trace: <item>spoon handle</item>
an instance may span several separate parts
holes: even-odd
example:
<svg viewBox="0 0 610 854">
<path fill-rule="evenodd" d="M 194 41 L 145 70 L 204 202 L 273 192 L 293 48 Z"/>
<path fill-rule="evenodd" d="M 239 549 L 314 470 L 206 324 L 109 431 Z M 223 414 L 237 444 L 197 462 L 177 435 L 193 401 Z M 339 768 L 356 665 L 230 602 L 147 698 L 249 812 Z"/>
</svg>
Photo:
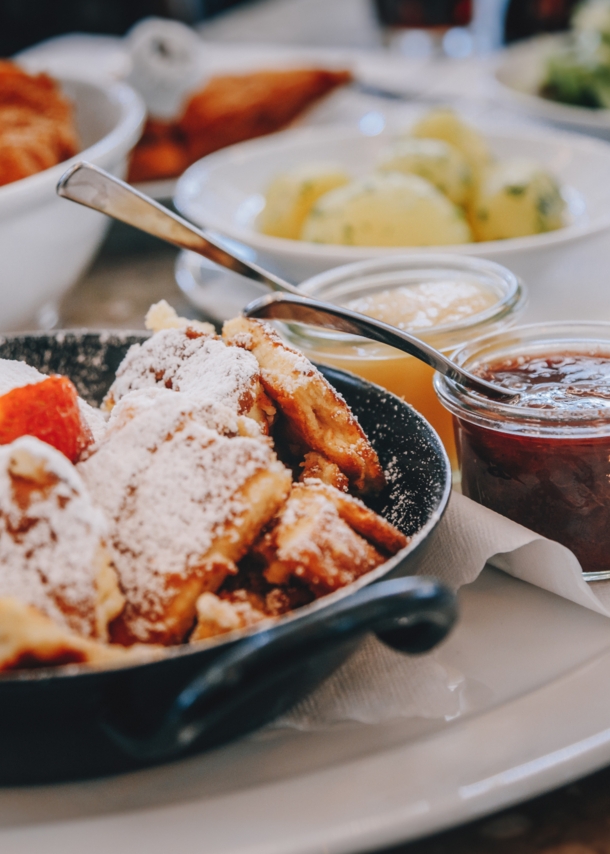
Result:
<svg viewBox="0 0 610 854">
<path fill-rule="evenodd" d="M 61 177 L 57 186 L 58 195 L 96 210 L 177 246 L 198 253 L 219 265 L 263 284 L 276 291 L 298 292 L 294 286 L 255 264 L 238 258 L 221 246 L 212 238 L 179 216 L 114 176 L 87 162 L 79 162 L 70 167 Z"/>
<path fill-rule="evenodd" d="M 397 328 L 339 306 L 292 294 L 274 294 L 257 299 L 246 306 L 242 313 L 247 317 L 289 320 L 359 336 L 380 342 L 405 352 L 424 362 L 446 377 L 489 398 L 507 401 L 515 397 L 515 393 L 479 378 L 457 365 L 443 354 L 422 340 Z"/>
</svg>

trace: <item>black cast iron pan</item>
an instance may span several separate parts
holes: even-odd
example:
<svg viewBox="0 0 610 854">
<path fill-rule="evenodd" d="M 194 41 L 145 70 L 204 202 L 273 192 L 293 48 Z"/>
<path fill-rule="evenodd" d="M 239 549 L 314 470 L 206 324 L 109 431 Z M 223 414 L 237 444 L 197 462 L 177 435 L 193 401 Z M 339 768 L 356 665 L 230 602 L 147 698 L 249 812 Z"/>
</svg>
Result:
<svg viewBox="0 0 610 854">
<path fill-rule="evenodd" d="M 324 368 L 324 373 L 346 399 L 378 453 L 388 476 L 388 486 L 370 504 L 414 540 L 402 552 L 353 584 L 264 627 L 231 634 L 199 645 L 176 647 L 156 661 L 98 671 L 78 666 L 34 670 L 0 676 L 0 785 L 38 783 L 115 773 L 149 765 L 215 746 L 258 727 L 290 707 L 337 668 L 371 629 L 391 647 L 410 653 L 425 652 L 445 637 L 457 616 L 453 594 L 432 580 L 413 577 L 447 504 L 450 490 L 450 466 L 438 436 L 421 416 L 396 397 L 345 372 Z M 42 371 L 67 374 L 90 403 L 100 403 L 128 347 L 143 336 L 133 333 L 60 332 L 0 338 L 0 358 L 21 359 Z"/>
</svg>

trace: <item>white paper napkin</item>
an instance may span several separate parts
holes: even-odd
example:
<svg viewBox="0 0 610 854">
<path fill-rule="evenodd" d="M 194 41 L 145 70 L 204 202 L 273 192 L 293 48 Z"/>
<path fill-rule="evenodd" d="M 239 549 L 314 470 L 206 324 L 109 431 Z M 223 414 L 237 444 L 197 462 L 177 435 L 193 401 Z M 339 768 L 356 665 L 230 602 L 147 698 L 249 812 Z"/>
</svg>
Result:
<svg viewBox="0 0 610 854">
<path fill-rule="evenodd" d="M 420 573 L 436 577 L 455 590 L 475 580 L 487 562 L 513 576 L 547 590 L 606 616 L 610 617 L 610 582 L 596 582 L 593 586 L 583 580 L 581 566 L 572 552 L 560 544 L 545 538 L 453 491 L 447 510 Z"/>
<path fill-rule="evenodd" d="M 460 673 L 442 663 L 434 652 L 424 656 L 410 657 L 392 651 L 371 635 L 352 658 L 314 692 L 286 715 L 274 722 L 273 727 L 292 727 L 302 730 L 318 730 L 328 728 L 346 720 L 373 724 L 402 717 L 443 718 L 448 720 L 464 712 L 480 699 L 471 695 L 478 689 Z M 454 590 L 475 580 L 487 562 L 513 576 L 561 596 L 610 618 L 610 582 L 585 583 L 579 563 L 571 551 L 558 543 L 549 540 L 454 492 L 419 574 L 436 577 Z"/>
</svg>

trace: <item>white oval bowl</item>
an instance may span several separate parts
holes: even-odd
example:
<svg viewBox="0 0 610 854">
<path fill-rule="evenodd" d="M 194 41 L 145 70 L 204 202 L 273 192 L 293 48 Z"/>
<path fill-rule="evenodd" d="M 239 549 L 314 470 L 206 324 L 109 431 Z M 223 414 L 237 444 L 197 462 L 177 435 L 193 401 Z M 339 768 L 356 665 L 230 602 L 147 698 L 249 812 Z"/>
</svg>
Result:
<svg viewBox="0 0 610 854">
<path fill-rule="evenodd" d="M 491 259 L 511 269 L 529 285 L 531 297 L 529 319 L 599 316 L 600 304 L 607 305 L 607 271 L 610 261 L 610 144 L 580 136 L 528 129 L 498 130 L 482 128 L 497 157 L 521 156 L 535 159 L 556 175 L 570 204 L 569 224 L 557 231 L 507 240 L 434 247 L 360 247 L 316 244 L 267 236 L 257 231 L 255 219 L 264 202 L 263 193 L 270 180 L 279 172 L 309 160 L 338 161 L 355 175 L 367 173 L 374 166 L 378 153 L 396 134 L 390 130 L 369 137 L 355 128 L 319 127 L 283 133 L 236 145 L 203 158 L 187 170 L 178 182 L 174 204 L 183 214 L 196 223 L 224 236 L 234 250 L 297 283 L 337 266 L 369 259 L 429 251 L 471 255 Z"/>
<path fill-rule="evenodd" d="M 145 117 L 145 108 L 141 99 L 130 87 L 119 83 L 108 86 L 82 80 L 60 80 L 63 90 L 75 105 L 76 121 L 83 147 L 75 157 L 34 175 L 0 187 L 0 331 L 36 325 L 44 307 L 52 307 L 75 282 L 93 258 L 102 240 L 109 220 L 102 215 L 57 196 L 55 188 L 60 176 L 74 161 L 87 160 L 121 177 L 125 175 L 128 154 L 141 135 Z"/>
</svg>

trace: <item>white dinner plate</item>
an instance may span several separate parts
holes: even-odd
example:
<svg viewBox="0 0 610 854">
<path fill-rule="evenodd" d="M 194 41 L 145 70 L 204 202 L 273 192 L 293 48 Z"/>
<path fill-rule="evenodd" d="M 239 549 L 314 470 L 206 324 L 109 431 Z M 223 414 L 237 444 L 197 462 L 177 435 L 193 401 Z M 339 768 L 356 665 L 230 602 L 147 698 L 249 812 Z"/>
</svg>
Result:
<svg viewBox="0 0 610 854">
<path fill-rule="evenodd" d="M 461 621 L 449 640 L 433 656 L 461 686 L 459 715 L 454 708 L 449 720 L 404 717 L 373 724 L 344 722 L 320 732 L 270 728 L 217 751 L 166 766 L 104 780 L 52 786 L 0 790 L 0 850 L 16 854 L 61 854 L 82 850 L 91 854 L 186 851 L 202 854 L 309 854 L 369 851 L 461 823 L 563 784 L 610 761 L 610 626 L 607 619 L 493 569 L 461 591 Z"/>
<path fill-rule="evenodd" d="M 565 104 L 542 97 L 539 93 L 540 86 L 544 78 L 547 59 L 563 45 L 568 37 L 564 33 L 536 37 L 516 44 L 504 50 L 500 56 L 495 69 L 495 79 L 508 104 L 535 119 L 552 122 L 567 129 L 598 136 L 605 139 L 610 139 L 610 109 L 596 109 Z"/>
</svg>

